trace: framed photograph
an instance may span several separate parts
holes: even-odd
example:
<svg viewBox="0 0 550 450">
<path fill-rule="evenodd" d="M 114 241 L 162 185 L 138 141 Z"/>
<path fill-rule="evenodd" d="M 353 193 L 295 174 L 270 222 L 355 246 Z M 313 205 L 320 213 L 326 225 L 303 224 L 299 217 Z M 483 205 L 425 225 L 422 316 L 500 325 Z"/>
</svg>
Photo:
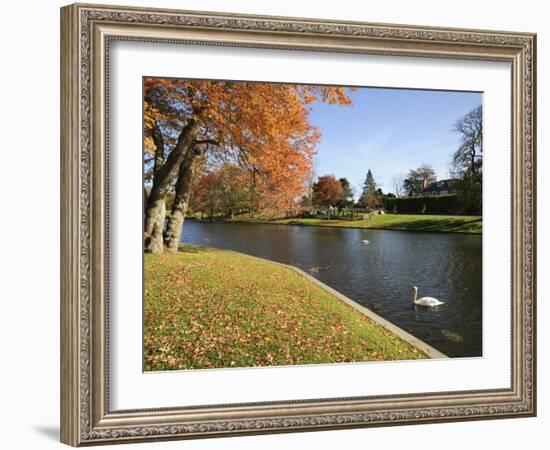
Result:
<svg viewBox="0 0 550 450">
<path fill-rule="evenodd" d="M 531 33 L 457 29 L 77 4 L 61 8 L 61 233 L 61 441 L 72 446 L 144 441 L 534 416 L 536 412 L 535 291 L 535 145 L 536 36 Z"/>
</svg>

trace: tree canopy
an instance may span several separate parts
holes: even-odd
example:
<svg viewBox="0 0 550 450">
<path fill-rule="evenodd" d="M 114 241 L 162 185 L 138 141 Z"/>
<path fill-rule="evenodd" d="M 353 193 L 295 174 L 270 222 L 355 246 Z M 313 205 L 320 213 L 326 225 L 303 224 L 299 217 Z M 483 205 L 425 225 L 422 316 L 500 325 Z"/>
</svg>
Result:
<svg viewBox="0 0 550 450">
<path fill-rule="evenodd" d="M 431 183 L 436 181 L 436 177 L 435 172 L 431 166 L 427 164 L 423 164 L 416 169 L 409 170 L 409 173 L 403 182 L 403 187 L 405 191 L 408 196 L 414 196 L 421 195 L 424 189 Z"/>
<path fill-rule="evenodd" d="M 180 187 L 180 195 L 176 192 L 173 208 L 179 209 L 179 214 L 170 217 L 167 229 L 173 229 L 170 240 L 179 239 L 189 199 L 192 176 L 198 158 L 203 157 L 207 165 L 215 169 L 227 162 L 249 174 L 249 188 L 254 199 L 261 198 L 280 208 L 292 204 L 303 193 L 306 179 L 311 170 L 312 158 L 320 138 L 319 130 L 308 121 L 312 103 L 319 101 L 330 104 L 348 105 L 352 102 L 345 88 L 335 87 L 270 83 L 144 78 L 144 140 L 146 177 L 152 184 L 145 211 L 145 251 L 163 251 L 162 234 L 164 218 L 160 212 L 168 191 Z M 164 239 L 166 244 L 167 236 L 165 231 Z M 176 221 L 175 227 L 169 222 Z"/>
<path fill-rule="evenodd" d="M 460 134 L 461 143 L 459 147 L 455 152 L 451 163 L 454 170 L 462 176 L 467 173 L 473 174 L 481 171 L 482 161 L 483 122 L 482 119 L 482 106 L 480 105 L 461 117 L 454 125 L 453 130 Z"/>
<path fill-rule="evenodd" d="M 376 181 L 375 183 L 374 177 L 370 169 L 369 168 L 364 182 L 362 194 L 364 195 L 368 193 L 373 194 L 375 194 L 377 186 Z"/>
<path fill-rule="evenodd" d="M 341 185 L 342 189 L 341 199 L 337 203 L 338 208 L 348 208 L 354 206 L 354 200 L 353 202 L 354 195 L 352 187 L 348 179 L 346 178 L 341 178 L 338 180 Z"/>
<path fill-rule="evenodd" d="M 466 212 L 480 213 L 482 209 L 482 171 L 483 115 L 482 106 L 480 105 L 461 117 L 454 125 L 454 130 L 460 134 L 461 144 L 454 154 L 451 163 L 451 167 L 455 175 L 461 182 L 461 188 L 459 194 L 461 203 Z"/>
<path fill-rule="evenodd" d="M 342 184 L 332 175 L 327 175 L 323 176 L 320 176 L 317 181 L 313 185 L 313 202 L 315 205 L 327 207 L 333 207 L 337 205 L 340 200 L 341 202 L 343 191 Z"/>
</svg>

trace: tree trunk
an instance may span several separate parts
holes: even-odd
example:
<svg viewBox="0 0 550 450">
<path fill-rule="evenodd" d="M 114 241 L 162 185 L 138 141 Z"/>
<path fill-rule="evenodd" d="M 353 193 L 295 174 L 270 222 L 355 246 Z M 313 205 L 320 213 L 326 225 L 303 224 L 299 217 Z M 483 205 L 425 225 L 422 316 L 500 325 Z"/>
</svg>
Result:
<svg viewBox="0 0 550 450">
<path fill-rule="evenodd" d="M 163 249 L 163 231 L 166 213 L 166 208 L 165 195 L 157 199 L 153 204 L 150 195 L 147 205 L 145 217 L 145 230 L 144 251 L 150 253 L 162 253 Z"/>
<path fill-rule="evenodd" d="M 254 219 L 255 213 L 256 182 L 256 171 L 255 167 L 253 167 L 252 176 L 251 197 L 251 209 L 250 213 L 251 219 Z"/>
<path fill-rule="evenodd" d="M 156 122 L 155 123 L 152 132 L 152 138 L 156 148 L 154 158 L 154 164 L 153 173 L 156 175 L 164 163 L 164 140 L 160 128 Z"/>
<path fill-rule="evenodd" d="M 188 153 L 193 152 L 195 136 L 200 127 L 199 119 L 193 117 L 183 129 L 178 138 L 177 144 L 165 161 L 163 165 L 155 171 L 152 188 L 148 198 L 145 212 L 144 229 L 144 251 L 152 253 L 161 253 L 163 250 L 163 230 L 165 218 L 163 214 L 163 208 L 165 208 L 165 199 L 171 183 L 172 179 Z"/>
<path fill-rule="evenodd" d="M 147 191 L 145 185 L 143 187 L 143 205 L 142 203 L 143 208 L 142 212 L 143 212 L 142 220 L 145 220 L 145 213 L 147 202 L 148 196 Z"/>
<path fill-rule="evenodd" d="M 181 164 L 175 188 L 175 196 L 170 217 L 168 221 L 164 235 L 165 252 L 174 253 L 178 251 L 178 247 L 189 202 L 193 174 L 194 170 L 193 166 L 194 154 L 192 150 Z"/>
<path fill-rule="evenodd" d="M 159 253 L 163 251 L 163 247 L 162 234 L 164 226 L 166 213 L 166 205 L 165 198 L 160 197 L 156 200 L 154 205 L 149 205 L 149 197 L 144 187 L 144 215 L 143 219 L 145 224 L 151 231 L 147 236 L 145 242 L 145 250 L 154 253 Z M 153 175 L 154 180 L 162 167 L 164 162 L 164 143 L 161 131 L 157 123 L 155 123 L 152 133 L 152 138 L 156 148 L 155 149 Z M 147 225 L 147 218 L 149 215 L 148 221 Z"/>
</svg>

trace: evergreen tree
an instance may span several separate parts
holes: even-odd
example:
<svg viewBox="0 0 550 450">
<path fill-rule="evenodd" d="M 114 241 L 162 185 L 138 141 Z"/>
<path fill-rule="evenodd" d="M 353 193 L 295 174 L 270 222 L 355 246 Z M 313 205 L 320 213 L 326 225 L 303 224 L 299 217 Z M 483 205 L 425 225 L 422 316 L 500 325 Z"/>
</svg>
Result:
<svg viewBox="0 0 550 450">
<path fill-rule="evenodd" d="M 365 182 L 364 182 L 362 194 L 364 195 L 369 193 L 371 194 L 375 194 L 376 192 L 376 183 L 374 179 L 373 175 L 370 169 L 369 169 L 366 176 Z"/>
</svg>

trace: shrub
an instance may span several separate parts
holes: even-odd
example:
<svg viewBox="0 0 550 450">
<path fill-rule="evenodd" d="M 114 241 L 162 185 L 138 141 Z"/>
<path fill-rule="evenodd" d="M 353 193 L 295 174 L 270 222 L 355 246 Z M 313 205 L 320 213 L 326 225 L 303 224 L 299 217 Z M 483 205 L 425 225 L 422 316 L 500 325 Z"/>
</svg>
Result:
<svg viewBox="0 0 550 450">
<path fill-rule="evenodd" d="M 412 197 L 406 197 L 386 200 L 386 209 L 391 212 L 417 214 L 421 214 L 425 213 L 430 214 L 456 214 L 459 208 L 457 195 L 454 194 L 450 195 L 434 196 Z"/>
<path fill-rule="evenodd" d="M 393 213 L 397 212 L 397 204 L 396 202 L 397 198 L 390 198 L 386 197 L 384 200 L 384 209 L 388 212 Z"/>
<path fill-rule="evenodd" d="M 441 196 L 436 196 L 424 197 L 424 203 L 426 208 L 424 212 L 431 214 L 453 214 L 458 212 L 458 195 L 443 195 Z"/>
<path fill-rule="evenodd" d="M 406 198 L 400 198 L 396 199 L 396 208 L 398 213 L 424 213 L 424 197 L 408 197 Z"/>
</svg>

